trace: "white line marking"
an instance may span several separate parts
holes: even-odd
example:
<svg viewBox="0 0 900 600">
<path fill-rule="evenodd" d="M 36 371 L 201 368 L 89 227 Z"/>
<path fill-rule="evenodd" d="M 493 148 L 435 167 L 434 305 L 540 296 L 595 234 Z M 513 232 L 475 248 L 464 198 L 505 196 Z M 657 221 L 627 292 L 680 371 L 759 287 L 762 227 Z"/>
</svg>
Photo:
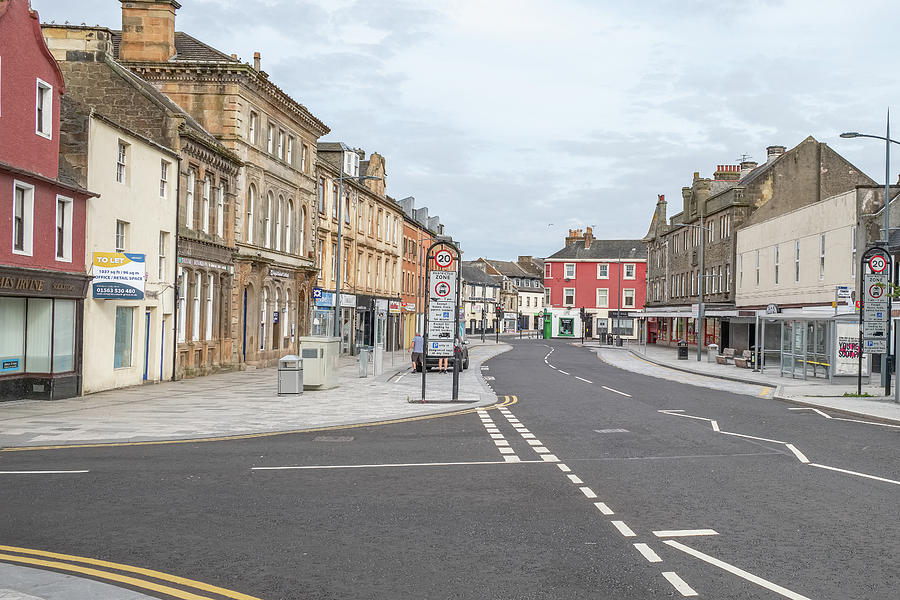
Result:
<svg viewBox="0 0 900 600">
<path fill-rule="evenodd" d="M 381 464 L 339 465 L 292 466 L 260 467 L 251 467 L 251 471 L 290 470 L 316 470 L 339 469 L 372 468 L 414 467 L 455 466 L 480 465 L 486 465 L 505 464 L 505 462 L 497 461 L 473 461 L 471 462 L 445 462 L 423 463 L 403 463 Z M 543 461 L 521 461 L 522 463 L 537 464 Z"/>
<path fill-rule="evenodd" d="M 403 373 L 405 374 L 400 375 L 396 380 L 397 384 L 398 383 L 405 377 L 407 373 Z"/>
<path fill-rule="evenodd" d="M 686 597 L 693 596 L 698 596 L 698 593 L 694 590 L 682 579 L 674 572 L 662 572 L 662 574 L 669 582 L 681 595 Z"/>
<path fill-rule="evenodd" d="M 808 458 L 792 444 L 787 443 L 786 446 L 796 457 L 800 462 L 804 463 L 808 463 L 810 462 Z"/>
<path fill-rule="evenodd" d="M 553 369 L 557 369 L 557 367 L 548 364 L 549 367 Z"/>
<path fill-rule="evenodd" d="M 490 437 L 494 439 L 502 439 L 504 438 L 503 434 L 497 433 L 490 433 Z"/>
<path fill-rule="evenodd" d="M 555 455 L 551 454 L 545 454 L 541 455 L 541 457 L 545 462 L 557 462 L 560 460 Z"/>
<path fill-rule="evenodd" d="M 845 418 L 839 417 L 833 417 L 834 420 L 838 420 L 879 426 L 893 428 L 900 428 L 900 425 L 899 425 L 862 420 L 856 419 Z"/>
<path fill-rule="evenodd" d="M 750 439 L 761 441 L 786 445 L 786 442 L 781 441 L 777 440 L 759 437 L 742 434 L 731 432 L 721 431 L 722 434 L 735 436 Z"/>
<path fill-rule="evenodd" d="M 575 378 L 580 380 L 586 383 L 590 384 L 594 383 L 592 381 L 582 378 L 578 376 L 575 376 Z"/>
<path fill-rule="evenodd" d="M 488 427 L 487 429 L 486 427 L 486 432 L 490 434 L 495 434 L 499 433 L 499 429 L 495 427 Z"/>
<path fill-rule="evenodd" d="M 535 439 L 535 435 L 531 433 L 521 433 L 522 438 L 525 439 L 531 439 L 531 440 Z"/>
<path fill-rule="evenodd" d="M 573 474 L 569 474 L 567 477 L 569 478 L 571 482 L 575 484 L 579 484 L 579 485 L 584 483 L 578 476 Z"/>
<path fill-rule="evenodd" d="M 509 446 L 509 442 L 505 440 L 494 440 L 495 445 L 500 446 Z"/>
<path fill-rule="evenodd" d="M 698 551 L 685 545 L 673 540 L 665 540 L 664 543 L 670 546 L 720 568 L 749 581 L 792 600 L 811 600 L 811 599 L 754 575 L 730 564 Z"/>
<path fill-rule="evenodd" d="M 594 504 L 602 514 L 607 515 L 613 515 L 614 513 L 605 503 L 601 502 L 595 502 Z"/>
<path fill-rule="evenodd" d="M 515 450 L 509 447 L 502 447 L 497 449 L 502 453 L 500 454 L 515 454 Z"/>
<path fill-rule="evenodd" d="M 587 487 L 581 487 L 580 490 L 587 498 L 591 498 L 592 499 L 597 497 L 597 496 L 591 488 Z"/>
<path fill-rule="evenodd" d="M 630 527 L 622 521 L 618 520 L 614 520 L 609 522 L 615 526 L 620 533 L 625 537 L 635 537 L 636 535 Z"/>
<path fill-rule="evenodd" d="M 34 474 L 40 475 L 43 474 L 78 474 L 89 473 L 89 470 L 39 470 L 37 471 L 0 471 L 0 475 Z"/>
<path fill-rule="evenodd" d="M 562 374 L 566 375 L 570 375 L 571 374 L 567 372 L 560 369 L 557 370 Z"/>
<path fill-rule="evenodd" d="M 614 389 L 606 386 L 600 386 L 604 389 L 608 391 L 616 393 L 626 397 L 631 397 L 631 395 Z"/>
<path fill-rule="evenodd" d="M 803 410 L 807 410 L 812 411 L 816 413 L 825 418 L 829 419 L 833 418 L 831 416 L 816 408 L 808 407 L 792 407 L 787 409 L 789 410 L 798 411 Z"/>
<path fill-rule="evenodd" d="M 516 463 L 521 462 L 521 460 L 518 456 L 513 455 L 513 456 L 504 456 L 505 462 L 512 463 Z"/>
<path fill-rule="evenodd" d="M 712 429 L 716 432 L 720 432 L 720 430 L 717 421 L 713 420 L 710 421 Z"/>
<path fill-rule="evenodd" d="M 667 409 L 665 410 L 658 410 L 658 412 L 667 414 L 684 412 L 686 410 L 684 409 Z"/>
<path fill-rule="evenodd" d="M 542 444 L 543 443 L 539 440 L 535 439 L 528 439 L 526 440 L 529 446 L 541 446 Z"/>
<path fill-rule="evenodd" d="M 813 463 L 808 463 L 812 466 L 830 470 L 843 473 L 871 479 L 884 482 L 900 485 L 900 481 L 897 481 L 854 471 Z"/>
<path fill-rule="evenodd" d="M 541 454 L 545 454 L 550 452 L 546 447 L 540 446 L 533 446 L 532 448 L 536 453 Z"/>
<path fill-rule="evenodd" d="M 655 551 L 651 548 L 645 543 L 635 543 L 634 546 L 642 555 L 648 562 L 655 563 L 662 562 L 662 560 Z"/>
<path fill-rule="evenodd" d="M 571 471 L 570 467 L 563 463 L 558 463 L 557 465 L 560 470 L 564 472 L 569 472 Z"/>
<path fill-rule="evenodd" d="M 653 531 L 653 533 L 656 537 L 663 538 L 697 536 L 707 536 L 718 535 L 718 532 L 712 529 L 694 529 L 692 530 L 667 530 Z"/>
</svg>

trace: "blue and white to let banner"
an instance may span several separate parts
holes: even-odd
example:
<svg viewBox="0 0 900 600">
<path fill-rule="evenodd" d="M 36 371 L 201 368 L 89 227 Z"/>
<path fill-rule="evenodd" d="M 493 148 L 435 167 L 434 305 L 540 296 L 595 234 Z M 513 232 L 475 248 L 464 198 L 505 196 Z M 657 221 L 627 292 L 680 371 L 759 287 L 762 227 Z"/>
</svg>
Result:
<svg viewBox="0 0 900 600">
<path fill-rule="evenodd" d="M 97 299 L 120 299 L 139 300 L 144 299 L 144 291 L 146 274 L 144 254 L 109 252 L 94 252 L 92 263 L 92 298 Z"/>
</svg>

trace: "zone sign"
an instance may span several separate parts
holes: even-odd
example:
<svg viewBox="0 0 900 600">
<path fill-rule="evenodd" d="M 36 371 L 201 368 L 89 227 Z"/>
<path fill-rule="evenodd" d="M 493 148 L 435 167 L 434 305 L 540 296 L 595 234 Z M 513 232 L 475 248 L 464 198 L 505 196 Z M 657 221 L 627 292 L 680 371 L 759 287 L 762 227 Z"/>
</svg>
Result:
<svg viewBox="0 0 900 600">
<path fill-rule="evenodd" d="M 873 272 L 880 273 L 886 269 L 887 265 L 887 261 L 883 255 L 874 255 L 869 260 L 869 266 Z"/>
<path fill-rule="evenodd" d="M 451 252 L 447 250 L 442 250 L 437 252 L 434 258 L 436 265 L 443 269 L 449 268 L 453 263 L 453 256 Z"/>
</svg>

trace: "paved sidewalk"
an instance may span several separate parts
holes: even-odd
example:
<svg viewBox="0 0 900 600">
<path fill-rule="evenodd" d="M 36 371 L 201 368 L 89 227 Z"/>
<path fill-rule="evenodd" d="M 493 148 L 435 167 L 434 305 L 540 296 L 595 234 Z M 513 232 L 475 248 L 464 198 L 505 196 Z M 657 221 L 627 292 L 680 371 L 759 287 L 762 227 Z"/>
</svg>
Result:
<svg viewBox="0 0 900 600">
<path fill-rule="evenodd" d="M 856 384 L 830 384 L 824 379 L 812 379 L 804 380 L 781 377 L 775 367 L 767 367 L 764 373 L 756 372 L 750 369 L 740 369 L 732 365 L 721 365 L 715 362 L 709 364 L 705 352 L 700 362 L 696 361 L 696 351 L 690 353 L 687 361 L 677 359 L 677 349 L 668 347 L 628 345 L 617 347 L 588 343 L 589 347 L 599 355 L 602 360 L 620 368 L 676 381 L 764 397 L 769 397 L 794 403 L 892 423 L 900 423 L 900 404 L 894 403 L 893 397 L 883 397 L 883 387 L 864 383 L 862 391 L 871 394 L 871 398 L 843 397 L 844 393 L 856 393 Z"/>
<path fill-rule="evenodd" d="M 360 378 L 356 358 L 341 359 L 338 369 L 339 387 L 318 391 L 306 390 L 300 397 L 277 396 L 277 370 L 273 368 L 230 372 L 192 379 L 112 390 L 83 397 L 56 401 L 25 400 L 0 403 L 0 447 L 59 445 L 113 442 L 130 442 L 204 438 L 274 432 L 363 423 L 433 414 L 496 403 L 497 398 L 480 374 L 480 364 L 490 357 L 510 349 L 509 345 L 473 341 L 470 347 L 470 368 L 460 374 L 459 403 L 449 403 L 451 375 L 428 373 L 427 400 L 444 400 L 440 403 L 411 403 L 421 397 L 421 380 L 407 375 L 412 368 L 408 352 L 385 353 L 383 375 Z"/>
<path fill-rule="evenodd" d="M 125 588 L 76 576 L 48 571 L 36 568 L 0 563 L 0 600 L 151 600 L 155 597 Z"/>
</svg>

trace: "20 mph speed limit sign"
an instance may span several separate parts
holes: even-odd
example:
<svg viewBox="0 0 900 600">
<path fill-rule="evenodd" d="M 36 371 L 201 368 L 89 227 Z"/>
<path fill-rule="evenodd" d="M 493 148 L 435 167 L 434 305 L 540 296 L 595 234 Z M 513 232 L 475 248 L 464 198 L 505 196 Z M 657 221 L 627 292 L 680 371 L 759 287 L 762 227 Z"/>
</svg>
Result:
<svg viewBox="0 0 900 600">
<path fill-rule="evenodd" d="M 453 265 L 453 256 L 451 252 L 447 250 L 441 250 L 435 254 L 434 260 L 436 265 L 442 269 L 446 269 Z"/>
<path fill-rule="evenodd" d="M 883 255 L 874 255 L 869 260 L 869 266 L 872 271 L 876 273 L 881 273 L 886 269 L 887 265 L 887 261 Z"/>
</svg>

